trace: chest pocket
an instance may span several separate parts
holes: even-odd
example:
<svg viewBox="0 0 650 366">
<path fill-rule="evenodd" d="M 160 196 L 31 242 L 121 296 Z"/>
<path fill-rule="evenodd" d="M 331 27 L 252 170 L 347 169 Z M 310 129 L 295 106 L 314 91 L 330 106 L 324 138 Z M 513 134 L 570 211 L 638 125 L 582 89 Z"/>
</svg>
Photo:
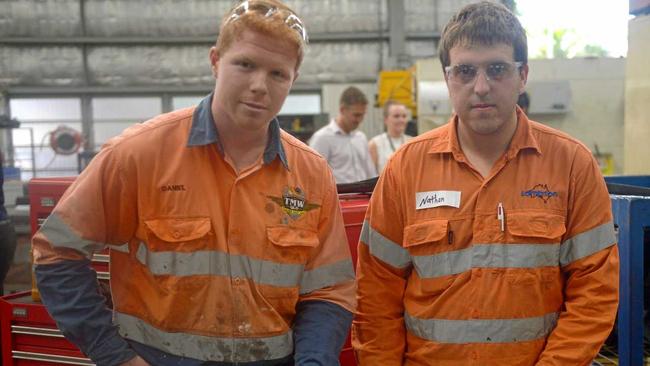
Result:
<svg viewBox="0 0 650 366">
<path fill-rule="evenodd" d="M 506 218 L 508 231 L 517 243 L 524 238 L 534 238 L 539 243 L 559 243 L 566 231 L 565 220 L 563 216 L 551 213 L 535 212 L 516 212 L 507 214 Z"/>
<path fill-rule="evenodd" d="M 435 219 L 406 226 L 404 230 L 404 247 L 411 249 L 421 248 L 422 245 L 431 244 L 442 243 L 443 239 L 447 239 L 448 231 L 448 220 L 444 219 Z"/>
<path fill-rule="evenodd" d="M 449 222 L 445 219 L 437 219 L 409 225 L 404 230 L 404 246 L 409 252 L 412 258 L 413 265 L 420 278 L 432 278 L 447 274 L 451 271 L 451 265 L 449 261 L 445 259 L 446 246 L 448 242 L 448 230 Z"/>
<path fill-rule="evenodd" d="M 517 270 L 506 271 L 505 278 L 511 284 L 525 291 L 532 289 L 538 290 L 529 296 L 535 296 L 540 293 L 547 297 L 554 298 L 561 297 L 560 250 L 560 244 L 566 231 L 565 220 L 563 216 L 546 212 L 517 212 L 506 214 L 507 230 L 510 237 L 509 242 L 517 244 L 532 244 L 524 247 L 518 255 L 511 251 L 511 262 L 508 262 L 510 267 L 517 267 Z"/>
<path fill-rule="evenodd" d="M 310 230 L 283 226 L 267 227 L 267 242 L 265 247 L 264 258 L 261 264 L 261 272 L 258 282 L 261 294 L 279 314 L 288 319 L 295 315 L 295 307 L 299 298 L 300 284 L 304 270 L 304 266 L 308 261 L 312 252 L 320 243 L 316 232 Z"/>
<path fill-rule="evenodd" d="M 212 233 L 211 220 L 207 218 L 174 218 L 154 219 L 145 221 L 145 225 L 147 229 L 147 239 L 148 247 L 154 251 L 165 251 L 176 250 L 182 246 L 184 252 L 204 250 L 209 247 L 209 237 Z"/>
<path fill-rule="evenodd" d="M 267 233 L 268 243 L 263 259 L 285 264 L 304 264 L 307 262 L 310 252 L 319 245 L 319 240 L 316 232 L 307 229 L 295 228 L 285 226 L 267 227 Z"/>
</svg>

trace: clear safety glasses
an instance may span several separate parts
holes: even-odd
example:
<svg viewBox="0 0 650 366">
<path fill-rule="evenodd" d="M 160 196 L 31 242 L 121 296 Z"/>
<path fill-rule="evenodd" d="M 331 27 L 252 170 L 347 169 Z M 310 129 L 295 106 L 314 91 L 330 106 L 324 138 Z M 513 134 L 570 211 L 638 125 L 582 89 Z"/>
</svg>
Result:
<svg viewBox="0 0 650 366">
<path fill-rule="evenodd" d="M 246 0 L 233 9 L 232 13 L 226 22 L 231 22 L 236 20 L 247 12 L 254 12 L 269 18 L 277 13 L 284 17 L 284 23 L 291 29 L 295 30 L 306 44 L 308 42 L 308 38 L 306 30 L 301 20 L 293 13 L 283 9 L 279 9 L 274 5 L 269 4 L 263 1 L 250 1 Z"/>
<path fill-rule="evenodd" d="M 448 66 L 444 68 L 447 78 L 451 81 L 461 84 L 469 84 L 475 82 L 480 70 L 483 70 L 487 80 L 490 81 L 499 82 L 505 79 L 512 77 L 516 71 L 519 71 L 523 64 L 523 62 L 495 62 L 484 65 L 460 64 Z"/>
</svg>

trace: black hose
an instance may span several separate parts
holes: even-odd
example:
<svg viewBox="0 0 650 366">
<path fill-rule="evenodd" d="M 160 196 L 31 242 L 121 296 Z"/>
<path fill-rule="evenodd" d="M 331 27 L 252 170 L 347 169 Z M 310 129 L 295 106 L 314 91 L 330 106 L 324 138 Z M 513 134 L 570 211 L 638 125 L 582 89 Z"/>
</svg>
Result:
<svg viewBox="0 0 650 366">
<path fill-rule="evenodd" d="M 371 194 L 374 189 L 378 179 L 377 177 L 365 180 L 351 183 L 347 183 L 337 184 L 337 192 L 340 194 L 352 193 L 365 194 L 363 193 Z"/>
<path fill-rule="evenodd" d="M 650 196 L 650 188 L 638 186 L 624 184 L 614 183 L 606 183 L 609 194 L 620 195 L 647 196 Z"/>
<path fill-rule="evenodd" d="M 352 193 L 357 193 L 362 194 L 366 193 L 370 194 L 373 191 L 378 179 L 377 177 L 362 181 L 350 183 L 337 184 L 337 192 L 341 194 Z M 650 188 L 625 184 L 613 183 L 606 183 L 609 194 L 620 195 L 647 196 L 650 196 Z"/>
</svg>

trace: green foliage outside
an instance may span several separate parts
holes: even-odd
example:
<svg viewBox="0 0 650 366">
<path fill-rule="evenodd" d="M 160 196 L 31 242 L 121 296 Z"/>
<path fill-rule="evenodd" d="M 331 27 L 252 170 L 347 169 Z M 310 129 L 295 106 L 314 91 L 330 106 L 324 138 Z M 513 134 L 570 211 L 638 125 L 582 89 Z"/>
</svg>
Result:
<svg viewBox="0 0 650 366">
<path fill-rule="evenodd" d="M 549 42 L 537 50 L 530 50 L 532 58 L 552 58 L 563 59 L 577 57 L 605 57 L 609 56 L 608 51 L 601 46 L 596 44 L 587 44 L 580 47 L 579 37 L 574 29 L 565 28 L 555 29 L 556 30 L 545 29 L 543 33 L 544 38 L 548 38 Z"/>
</svg>

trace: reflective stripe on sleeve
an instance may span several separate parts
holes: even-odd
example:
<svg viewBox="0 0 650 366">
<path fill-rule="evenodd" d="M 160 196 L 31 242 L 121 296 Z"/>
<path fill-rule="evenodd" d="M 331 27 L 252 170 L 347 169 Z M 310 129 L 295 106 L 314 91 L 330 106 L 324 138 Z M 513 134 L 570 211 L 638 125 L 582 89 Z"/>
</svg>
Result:
<svg viewBox="0 0 650 366">
<path fill-rule="evenodd" d="M 587 257 L 615 244 L 616 240 L 615 232 L 613 223 L 611 221 L 579 234 L 563 242 L 560 247 L 560 262 L 561 266 L 566 266 L 577 260 Z"/>
<path fill-rule="evenodd" d="M 351 259 L 349 258 L 332 264 L 326 265 L 304 272 L 300 286 L 300 294 L 303 295 L 326 287 L 333 286 L 337 284 L 354 280 L 355 277 L 354 270 Z"/>
<path fill-rule="evenodd" d="M 462 273 L 473 268 L 532 268 L 548 266 L 558 266 L 560 248 L 558 244 L 475 244 L 471 247 L 463 250 L 446 252 L 434 255 L 412 256 L 414 267 L 421 278 L 433 278 Z"/>
<path fill-rule="evenodd" d="M 256 259 L 241 255 L 230 255 L 226 253 L 216 251 L 176 252 L 149 252 L 144 242 L 140 244 L 135 257 L 155 275 L 191 276 L 196 275 L 207 275 L 241 277 L 252 279 L 255 283 L 283 287 L 297 287 L 303 275 L 304 265 L 298 264 L 285 264 Z"/>
<path fill-rule="evenodd" d="M 538 317 L 511 319 L 478 319 L 460 320 L 438 319 L 420 319 L 405 313 L 405 324 L 408 331 L 416 336 L 433 342 L 455 344 L 478 343 L 506 343 L 528 341 L 544 338 L 553 330 L 557 322 L 558 314 L 554 312 Z"/>
<path fill-rule="evenodd" d="M 110 250 L 118 252 L 120 252 L 128 254 L 129 252 L 129 244 L 127 243 L 123 243 L 125 244 L 117 245 L 109 245 Z"/>
<path fill-rule="evenodd" d="M 134 316 L 114 311 L 114 322 L 119 328 L 120 335 L 125 338 L 136 341 L 174 355 L 198 359 L 203 361 L 238 362 L 250 362 L 283 358 L 293 353 L 293 335 L 291 331 L 277 336 L 267 337 L 231 338 L 206 336 L 180 332 L 165 332 Z"/>
<path fill-rule="evenodd" d="M 53 247 L 61 247 L 74 249 L 84 253 L 89 259 L 94 252 L 99 251 L 104 248 L 105 244 L 89 240 L 83 239 L 70 228 L 68 224 L 63 221 L 55 211 L 54 213 L 50 214 L 40 229 L 40 231 L 47 239 Z"/>
<path fill-rule="evenodd" d="M 363 224 L 361 236 L 361 241 L 367 245 L 371 254 L 386 263 L 397 268 L 406 268 L 412 264 L 410 254 L 408 251 L 399 244 L 392 241 L 373 229 L 370 225 L 368 220 L 365 220 Z"/>
</svg>

